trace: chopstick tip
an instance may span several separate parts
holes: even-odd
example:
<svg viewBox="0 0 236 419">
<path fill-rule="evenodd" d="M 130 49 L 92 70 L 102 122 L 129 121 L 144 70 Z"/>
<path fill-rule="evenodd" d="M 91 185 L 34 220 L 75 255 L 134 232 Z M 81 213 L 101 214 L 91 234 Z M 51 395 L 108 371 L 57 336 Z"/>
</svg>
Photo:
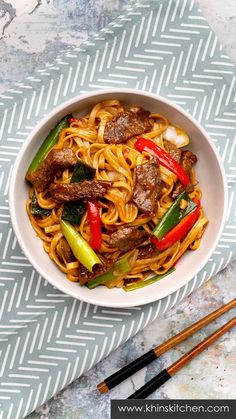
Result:
<svg viewBox="0 0 236 419">
<path fill-rule="evenodd" d="M 102 382 L 98 384 L 97 387 L 100 393 L 103 394 L 109 391 L 109 389 L 105 382 Z"/>
</svg>

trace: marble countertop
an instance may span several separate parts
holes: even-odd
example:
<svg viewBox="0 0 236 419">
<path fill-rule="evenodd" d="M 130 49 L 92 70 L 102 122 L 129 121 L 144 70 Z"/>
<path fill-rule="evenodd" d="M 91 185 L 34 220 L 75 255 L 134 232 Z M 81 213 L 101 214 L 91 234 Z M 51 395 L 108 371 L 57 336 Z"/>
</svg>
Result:
<svg viewBox="0 0 236 419">
<path fill-rule="evenodd" d="M 105 419 L 109 418 L 110 398 L 125 398 L 150 379 L 162 369 L 170 364 L 227 320 L 232 317 L 232 313 L 228 314 L 192 337 L 168 353 L 104 396 L 98 394 L 96 384 L 124 365 L 211 311 L 236 296 L 236 263 L 232 263 L 189 297 L 155 321 L 75 382 L 29 416 L 32 419 L 61 418 L 76 419 Z M 134 4 L 134 0 L 0 0 L 0 55 L 1 59 L 0 92 L 12 87 L 16 81 L 22 81 L 26 75 L 31 75 L 35 69 L 54 60 L 55 56 L 73 45 L 77 46 L 91 34 L 107 24 L 124 6 Z M 202 399 L 225 399 L 236 398 L 235 378 L 236 358 L 236 335 L 230 332 L 212 346 L 203 354 L 193 361 L 151 397 L 155 399 Z M 236 0 L 198 0 L 197 2 L 232 60 L 236 65 Z"/>
</svg>

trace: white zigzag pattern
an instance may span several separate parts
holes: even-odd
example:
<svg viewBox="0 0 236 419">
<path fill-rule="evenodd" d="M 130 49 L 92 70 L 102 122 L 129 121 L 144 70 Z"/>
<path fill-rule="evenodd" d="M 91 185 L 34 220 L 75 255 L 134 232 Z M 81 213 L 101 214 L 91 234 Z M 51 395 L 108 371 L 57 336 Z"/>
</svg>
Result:
<svg viewBox="0 0 236 419">
<path fill-rule="evenodd" d="M 154 0 L 146 4 L 137 4 L 88 41 L 56 60 L 55 65 L 49 64 L 37 71 L 35 76 L 26 78 L 25 83 L 18 83 L 14 89 L 1 95 L 2 118 L 0 124 L 0 161 L 3 168 L 0 177 L 0 188 L 2 199 L 0 210 L 0 222 L 3 228 L 0 237 L 2 261 L 0 272 L 1 277 L 0 332 L 1 350 L 0 377 L 0 417 L 9 419 L 23 417 L 72 381 L 144 327 L 151 321 L 177 303 L 230 262 L 236 253 L 235 222 L 235 140 L 234 136 L 236 115 L 234 94 L 235 80 L 233 66 L 218 44 L 216 37 L 191 1 L 163 1 L 156 4 Z M 22 254 L 11 228 L 8 207 L 9 176 L 17 153 L 32 127 L 52 108 L 75 94 L 97 88 L 117 87 L 124 86 L 143 89 L 161 94 L 181 105 L 199 121 L 208 131 L 220 152 L 227 171 L 229 186 L 229 203 L 226 227 L 212 258 L 199 275 L 172 295 L 149 306 L 118 310 L 106 309 L 77 301 L 55 290 L 35 272 Z"/>
</svg>

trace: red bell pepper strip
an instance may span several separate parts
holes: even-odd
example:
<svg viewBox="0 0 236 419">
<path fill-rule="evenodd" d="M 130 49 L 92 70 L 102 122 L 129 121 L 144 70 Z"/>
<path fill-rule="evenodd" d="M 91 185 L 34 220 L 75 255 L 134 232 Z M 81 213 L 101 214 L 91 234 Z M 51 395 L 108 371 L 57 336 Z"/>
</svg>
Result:
<svg viewBox="0 0 236 419">
<path fill-rule="evenodd" d="M 68 121 L 70 124 L 77 121 L 77 119 L 73 117 L 70 117 L 68 120 Z"/>
<path fill-rule="evenodd" d="M 139 138 L 135 143 L 134 145 L 137 150 L 142 152 L 143 151 L 147 152 L 156 157 L 157 157 L 160 164 L 168 169 L 177 176 L 180 181 L 185 188 L 190 182 L 188 175 L 186 173 L 179 163 L 174 159 L 162 148 L 157 145 L 152 141 L 144 138 Z"/>
<path fill-rule="evenodd" d="M 101 247 L 102 242 L 101 225 L 101 221 L 99 209 L 99 206 L 97 202 L 92 200 L 89 200 L 86 205 L 87 209 L 90 228 L 90 239 L 89 243 L 93 250 L 99 250 Z"/>
<path fill-rule="evenodd" d="M 154 236 L 150 237 L 151 242 L 156 246 L 159 251 L 162 251 L 168 248 L 178 241 L 182 239 L 186 236 L 188 232 L 193 226 L 197 220 L 199 216 L 200 212 L 200 201 L 196 199 L 193 199 L 194 202 L 196 202 L 197 206 L 172 229 L 161 239 L 159 240 Z"/>
</svg>

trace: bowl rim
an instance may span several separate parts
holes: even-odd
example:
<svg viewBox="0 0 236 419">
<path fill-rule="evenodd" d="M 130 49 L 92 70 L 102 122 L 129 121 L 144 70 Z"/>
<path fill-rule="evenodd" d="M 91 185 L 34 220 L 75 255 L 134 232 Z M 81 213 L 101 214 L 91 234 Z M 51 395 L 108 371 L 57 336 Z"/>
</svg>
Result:
<svg viewBox="0 0 236 419">
<path fill-rule="evenodd" d="M 36 271 L 53 286 L 62 292 L 78 300 L 92 304 L 106 307 L 121 308 L 125 308 L 139 306 L 155 302 L 171 295 L 185 286 L 197 275 L 206 264 L 213 253 L 220 239 L 226 220 L 227 212 L 228 194 L 227 181 L 224 167 L 218 151 L 215 145 L 206 131 L 195 118 L 194 118 L 181 107 L 165 97 L 146 91 L 127 88 L 114 88 L 112 89 L 101 89 L 87 92 L 76 96 L 63 102 L 41 119 L 31 131 L 24 142 L 18 154 L 14 163 L 9 186 L 9 204 L 10 216 L 15 235 L 23 252 Z M 32 140 L 40 129 L 50 120 L 66 108 L 84 100 L 101 95 L 112 94 L 118 93 L 133 94 L 158 100 L 175 109 L 192 122 L 201 133 L 205 137 L 213 152 L 217 162 L 222 180 L 224 201 L 223 212 L 218 232 L 206 255 L 193 273 L 190 278 L 178 281 L 178 284 L 174 282 L 171 291 L 163 292 L 157 296 L 151 292 L 149 298 L 146 297 L 144 300 L 137 298 L 137 302 L 131 302 L 116 303 L 115 299 L 111 302 L 100 302 L 93 294 L 86 296 L 79 296 L 71 290 L 67 291 L 65 283 L 59 283 L 48 275 L 44 271 L 31 254 L 24 242 L 18 226 L 17 215 L 15 211 L 14 200 L 14 186 L 16 182 L 16 177 L 20 162 L 24 154 Z"/>
</svg>

